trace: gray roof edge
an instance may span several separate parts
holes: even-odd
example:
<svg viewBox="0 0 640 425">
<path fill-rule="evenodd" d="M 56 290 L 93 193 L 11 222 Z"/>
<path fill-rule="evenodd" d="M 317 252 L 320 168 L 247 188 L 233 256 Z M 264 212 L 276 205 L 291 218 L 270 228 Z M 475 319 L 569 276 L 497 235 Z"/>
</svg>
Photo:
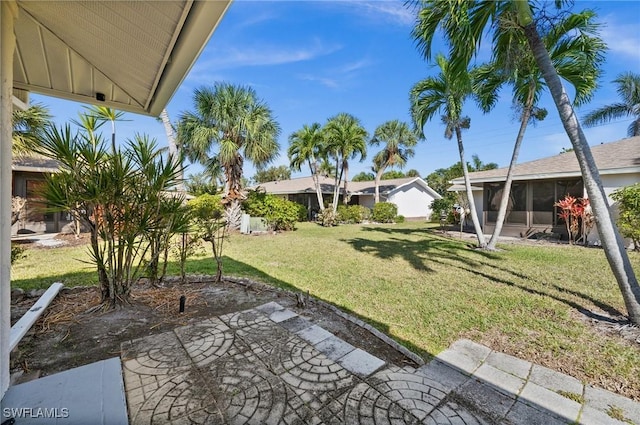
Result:
<svg viewBox="0 0 640 425">
<path fill-rule="evenodd" d="M 513 181 L 532 180 L 538 180 L 571 177 L 581 177 L 582 173 L 579 171 L 573 171 L 549 173 L 526 174 L 513 176 Z M 640 172 L 640 166 L 635 167 L 613 168 L 599 170 L 599 175 L 631 174 Z M 507 176 L 498 176 L 496 177 L 481 178 L 475 179 L 470 179 L 472 184 L 483 183 L 504 182 Z M 455 185 L 458 184 L 464 184 L 464 180 L 462 177 L 451 180 L 450 183 Z"/>
</svg>

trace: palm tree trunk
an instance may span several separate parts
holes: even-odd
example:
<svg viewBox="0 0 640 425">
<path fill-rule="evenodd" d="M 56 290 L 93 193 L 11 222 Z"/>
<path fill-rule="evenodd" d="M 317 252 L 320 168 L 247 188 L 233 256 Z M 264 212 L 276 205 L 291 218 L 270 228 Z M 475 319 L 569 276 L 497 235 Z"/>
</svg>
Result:
<svg viewBox="0 0 640 425">
<path fill-rule="evenodd" d="M 179 151 L 176 141 L 176 135 L 173 127 L 171 123 L 166 109 L 163 109 L 160 115 L 167 137 L 169 152 L 169 156 L 172 161 L 177 164 L 180 160 Z M 183 170 L 181 167 L 178 177 L 179 182 L 178 187 L 179 190 L 184 191 L 184 175 Z"/>
<path fill-rule="evenodd" d="M 380 202 L 379 188 L 380 184 L 381 177 L 384 171 L 384 170 L 383 166 L 376 172 L 375 181 L 375 194 L 374 203 L 376 204 Z"/>
<path fill-rule="evenodd" d="M 337 158 L 336 163 L 336 174 L 334 178 L 334 190 L 332 206 L 333 212 L 336 213 L 337 211 L 337 206 L 340 188 L 340 183 L 342 179 L 343 169 L 344 168 L 340 167 L 340 171 L 338 174 L 338 169 L 340 162 Z"/>
<path fill-rule="evenodd" d="M 535 24 L 529 24 L 524 29 L 531 49 L 551 93 L 566 132 L 571 142 L 581 170 L 583 180 L 593 211 L 595 221 L 602 245 L 609 264 L 621 291 L 630 320 L 635 325 L 640 325 L 640 286 L 636 277 L 624 246 L 624 242 L 612 218 L 607 200 L 596 164 L 585 136 L 566 92 L 556 71 L 553 66 L 548 53 L 538 34 Z"/>
<path fill-rule="evenodd" d="M 463 142 L 462 141 L 462 136 L 460 128 L 457 125 L 455 129 L 458 145 L 460 158 L 462 166 L 467 196 L 472 220 L 478 241 L 479 248 L 486 248 L 486 241 L 479 222 L 476 209 L 470 182 L 468 175 L 468 168 L 465 159 Z"/>
<path fill-rule="evenodd" d="M 494 230 L 487 246 L 487 250 L 495 250 L 497 242 L 501 233 L 506 216 L 507 209 L 509 201 L 514 171 L 522 142 L 530 117 L 533 105 L 534 93 L 535 87 L 530 87 L 526 104 L 523 111 L 520 128 L 515 142 L 511 160 L 508 170 L 503 190 L 498 213 Z"/>
<path fill-rule="evenodd" d="M 349 200 L 348 193 L 348 162 L 344 160 L 343 164 L 344 176 L 344 183 L 343 204 L 347 205 Z"/>
<path fill-rule="evenodd" d="M 318 167 L 317 160 L 314 159 L 313 161 L 309 160 L 309 165 L 316 192 L 317 198 L 319 205 L 320 211 L 324 211 L 324 202 L 321 189 L 318 172 Z"/>
</svg>

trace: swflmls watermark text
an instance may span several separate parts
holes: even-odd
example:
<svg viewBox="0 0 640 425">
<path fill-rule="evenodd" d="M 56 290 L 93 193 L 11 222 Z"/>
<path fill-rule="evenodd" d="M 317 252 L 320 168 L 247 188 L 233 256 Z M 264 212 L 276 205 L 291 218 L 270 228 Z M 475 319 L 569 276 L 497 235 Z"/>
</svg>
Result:
<svg viewBox="0 0 640 425">
<path fill-rule="evenodd" d="M 12 418 L 16 419 L 21 418 L 31 418 L 54 419 L 64 419 L 69 417 L 69 408 L 27 408 L 23 407 L 21 408 L 2 408 L 2 414 L 4 418 Z"/>
</svg>

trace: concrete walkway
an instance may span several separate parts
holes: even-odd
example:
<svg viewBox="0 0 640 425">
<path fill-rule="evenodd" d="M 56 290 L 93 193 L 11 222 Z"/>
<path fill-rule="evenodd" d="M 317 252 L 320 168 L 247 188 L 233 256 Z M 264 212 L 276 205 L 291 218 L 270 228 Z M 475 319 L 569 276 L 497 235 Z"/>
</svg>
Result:
<svg viewBox="0 0 640 425">
<path fill-rule="evenodd" d="M 135 425 L 154 424 L 492 424 L 640 424 L 640 404 L 600 389 L 584 385 L 576 379 L 489 349 L 466 339 L 458 341 L 428 364 L 417 369 L 397 367 L 347 343 L 295 313 L 273 302 L 249 310 L 213 318 L 166 333 L 128 342 L 122 345 L 122 363 L 130 423 Z M 612 415 L 626 421 L 615 420 Z"/>
</svg>

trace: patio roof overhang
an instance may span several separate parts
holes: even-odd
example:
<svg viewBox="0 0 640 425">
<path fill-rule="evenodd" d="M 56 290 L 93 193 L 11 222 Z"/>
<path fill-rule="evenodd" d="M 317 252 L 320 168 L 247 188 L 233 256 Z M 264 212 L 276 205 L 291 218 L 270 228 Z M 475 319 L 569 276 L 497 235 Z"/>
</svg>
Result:
<svg viewBox="0 0 640 425">
<path fill-rule="evenodd" d="M 230 0 L 202 1 L 185 0 L 170 1 L 34 1 L 17 0 L 18 12 L 15 24 L 16 46 L 13 61 L 14 87 L 25 90 L 82 102 L 98 104 L 125 111 L 157 116 L 165 106 L 206 44 L 230 4 Z"/>
<path fill-rule="evenodd" d="M 13 105 L 25 107 L 24 99 L 13 90 L 38 93 L 157 117 L 166 105 L 205 46 L 230 4 L 231 0 L 200 1 L 188 0 L 62 1 L 2 0 L 0 4 L 0 399 L 9 386 L 10 275 L 11 137 L 11 116 Z"/>
</svg>

